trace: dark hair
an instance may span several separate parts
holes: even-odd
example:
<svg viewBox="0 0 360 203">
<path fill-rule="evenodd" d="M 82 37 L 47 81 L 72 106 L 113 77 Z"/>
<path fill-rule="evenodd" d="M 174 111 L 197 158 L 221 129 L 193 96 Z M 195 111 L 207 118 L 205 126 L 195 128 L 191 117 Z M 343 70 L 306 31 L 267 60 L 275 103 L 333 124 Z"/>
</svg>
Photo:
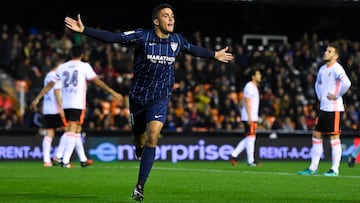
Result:
<svg viewBox="0 0 360 203">
<path fill-rule="evenodd" d="M 331 43 L 327 44 L 327 47 L 331 47 L 335 49 L 335 53 L 339 55 L 340 57 L 341 53 L 341 50 L 338 44 L 334 43 Z"/>
<path fill-rule="evenodd" d="M 74 45 L 71 50 L 71 57 L 76 58 L 81 57 L 81 56 L 83 53 L 83 49 L 84 49 L 82 45 Z"/>
<path fill-rule="evenodd" d="M 157 18 L 158 18 L 159 11 L 165 8 L 170 8 L 173 12 L 173 8 L 170 4 L 164 3 L 162 4 L 161 4 L 155 7 L 152 12 L 152 20 L 156 19 Z"/>
<path fill-rule="evenodd" d="M 261 72 L 260 68 L 253 68 L 250 72 L 250 78 L 252 78 L 252 76 L 255 76 L 257 71 Z"/>
</svg>

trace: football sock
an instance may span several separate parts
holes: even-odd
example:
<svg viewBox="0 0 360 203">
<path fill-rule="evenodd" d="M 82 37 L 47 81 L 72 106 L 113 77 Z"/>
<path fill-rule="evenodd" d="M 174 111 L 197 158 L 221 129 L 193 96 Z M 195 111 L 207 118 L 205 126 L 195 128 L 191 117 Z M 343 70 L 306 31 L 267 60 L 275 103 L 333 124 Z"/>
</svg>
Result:
<svg viewBox="0 0 360 203">
<path fill-rule="evenodd" d="M 332 139 L 334 140 L 330 140 L 332 152 L 332 165 L 331 169 L 335 172 L 337 173 L 339 172 L 339 168 L 340 164 L 342 151 L 341 144 L 341 140 L 339 139 Z"/>
<path fill-rule="evenodd" d="M 48 163 L 51 162 L 50 153 L 51 151 L 51 147 L 53 138 L 45 135 L 43 138 L 42 144 L 43 150 L 43 159 L 44 163 Z"/>
<path fill-rule="evenodd" d="M 247 136 L 246 139 L 246 146 L 247 162 L 249 163 L 253 163 L 255 160 L 254 156 L 255 144 L 256 137 L 254 136 Z"/>
<path fill-rule="evenodd" d="M 138 180 L 138 184 L 144 185 L 152 168 L 155 158 L 155 152 L 156 148 L 155 147 L 151 147 L 145 146 L 143 150 L 142 157 L 140 163 L 140 167 Z"/>
<path fill-rule="evenodd" d="M 313 137 L 312 140 L 311 158 L 311 163 L 309 169 L 315 171 L 318 169 L 319 162 L 322 154 L 323 152 L 323 141 L 322 139 L 318 139 Z"/>
<path fill-rule="evenodd" d="M 78 157 L 80 161 L 80 162 L 84 162 L 88 160 L 87 159 L 84 149 L 83 142 L 81 136 L 81 134 L 80 133 L 76 133 L 76 138 L 75 147 Z"/>
<path fill-rule="evenodd" d="M 239 142 L 234 150 L 231 154 L 232 157 L 238 157 L 238 156 L 245 148 L 246 137 L 244 138 Z"/>
<path fill-rule="evenodd" d="M 66 145 L 66 141 L 67 135 L 66 137 L 65 132 L 60 138 L 56 153 L 56 156 L 55 157 L 59 159 L 62 158 L 63 158 L 64 150 Z"/>
<path fill-rule="evenodd" d="M 66 132 L 65 135 L 67 136 L 66 141 L 67 139 L 66 144 L 64 152 L 63 161 L 64 164 L 69 164 L 70 162 L 71 157 L 75 147 L 76 141 L 76 133 L 72 132 Z"/>
</svg>

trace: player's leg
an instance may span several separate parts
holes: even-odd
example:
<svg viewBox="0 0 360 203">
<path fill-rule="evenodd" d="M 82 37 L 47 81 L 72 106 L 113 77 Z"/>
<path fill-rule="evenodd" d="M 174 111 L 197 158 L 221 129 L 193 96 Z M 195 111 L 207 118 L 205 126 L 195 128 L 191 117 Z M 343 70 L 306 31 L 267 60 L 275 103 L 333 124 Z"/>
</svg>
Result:
<svg viewBox="0 0 360 203">
<path fill-rule="evenodd" d="M 42 142 L 43 158 L 43 166 L 46 167 L 50 167 L 52 166 L 51 157 L 51 152 L 52 144 L 55 132 L 55 129 L 50 128 L 48 129 L 44 129 L 44 133 Z"/>
<path fill-rule="evenodd" d="M 313 175 L 318 174 L 318 167 L 320 160 L 321 156 L 323 153 L 323 143 L 322 134 L 318 131 L 314 130 L 313 133 L 312 140 L 311 157 L 311 161 L 310 166 L 306 169 L 297 173 L 300 175 Z"/>
<path fill-rule="evenodd" d="M 348 159 L 348 166 L 350 167 L 354 167 L 355 165 L 356 158 L 358 155 L 360 151 L 360 145 L 358 145 L 355 149 L 350 155 Z"/>
<path fill-rule="evenodd" d="M 62 166 L 65 168 L 71 168 L 73 167 L 71 163 L 70 162 L 72 155 L 76 145 L 76 141 L 77 139 L 81 139 L 78 133 L 79 125 L 81 124 L 81 120 L 83 119 L 82 115 L 83 111 L 82 109 L 64 109 L 64 112 L 67 120 L 67 124 L 66 129 L 64 134 L 66 137 L 66 145 L 64 151 L 63 158 L 63 162 Z"/>
<path fill-rule="evenodd" d="M 130 100 L 130 124 L 132 128 L 132 135 L 131 139 L 132 143 L 135 147 L 135 153 L 136 159 L 141 160 L 143 149 L 145 145 L 146 139 L 146 109 L 145 107 Z"/>
<path fill-rule="evenodd" d="M 324 174 L 324 175 L 329 176 L 336 176 L 339 174 L 339 170 L 341 158 L 342 150 L 340 136 L 339 134 L 335 135 L 331 135 L 330 138 L 331 149 L 332 161 L 332 165 L 329 171 L 325 173 Z"/>
<path fill-rule="evenodd" d="M 139 135 L 135 135 L 133 132 L 132 138 L 132 142 L 135 147 L 135 154 L 137 159 L 140 160 L 141 160 L 141 158 L 143 150 L 146 140 L 146 132 L 144 132 Z"/>
<path fill-rule="evenodd" d="M 147 127 L 148 128 L 146 133 L 148 137 L 147 141 L 144 147 L 142 155 L 140 162 L 140 168 L 138 177 L 138 181 L 133 193 L 133 199 L 140 201 L 142 201 L 143 197 L 144 187 L 146 181 L 149 175 L 153 165 L 155 158 L 156 144 L 157 146 L 158 141 L 158 137 L 163 126 L 163 123 L 159 121 L 150 121 Z"/>
<path fill-rule="evenodd" d="M 66 143 L 66 137 L 63 133 L 59 140 L 59 143 L 56 149 L 55 154 L 52 159 L 52 164 L 55 165 L 62 165 L 62 160 Z M 54 121 L 52 122 L 57 124 L 55 125 L 54 126 L 54 137 L 55 135 L 56 129 L 63 128 L 68 125 L 67 124 L 66 118 L 61 117 L 60 114 L 58 114 L 54 116 Z"/>
<path fill-rule="evenodd" d="M 247 162 L 249 166 L 261 166 L 261 164 L 256 161 L 255 158 L 255 150 L 256 134 L 257 122 L 253 122 L 249 125 L 250 124 L 246 124 L 247 128 L 247 133 L 245 145 L 247 157 Z"/>
<path fill-rule="evenodd" d="M 237 166 L 237 160 L 239 155 L 245 148 L 246 137 L 240 140 L 240 141 L 232 152 L 229 161 L 230 159 L 230 163 L 234 166 Z"/>
<path fill-rule="evenodd" d="M 69 121 L 66 131 L 64 134 L 66 137 L 66 144 L 64 152 L 63 160 L 63 164 L 62 166 L 66 168 L 72 168 L 72 167 L 71 163 L 70 163 L 73 152 L 75 148 L 77 137 L 76 131 L 77 127 L 77 123 L 75 122 Z"/>
<path fill-rule="evenodd" d="M 58 146 L 54 157 L 53 158 L 53 164 L 60 164 L 61 166 L 62 162 L 62 161 L 66 145 L 67 140 L 67 136 L 65 135 L 65 131 L 60 138 Z"/>
<path fill-rule="evenodd" d="M 323 174 L 325 176 L 338 176 L 341 159 L 342 149 L 340 137 L 341 131 L 341 125 L 343 112 L 336 111 L 334 112 L 327 112 L 328 116 L 327 115 L 328 123 L 327 128 L 325 128 L 325 132 L 329 135 L 331 147 L 331 153 L 332 163 L 331 167 L 328 171 Z"/>
<path fill-rule="evenodd" d="M 319 131 L 315 131 L 313 132 L 312 141 L 311 158 L 311 162 L 309 168 L 309 170 L 317 172 L 319 163 L 324 150 L 323 149 L 323 140 L 322 135 Z"/>
<path fill-rule="evenodd" d="M 142 201 L 144 197 L 144 187 L 153 165 L 155 158 L 156 147 L 158 143 L 158 138 L 166 119 L 169 100 L 167 97 L 153 104 L 147 108 L 146 113 L 146 135 L 147 139 L 143 150 L 140 162 L 140 166 L 137 183 L 132 194 L 133 199 L 138 201 Z"/>
<path fill-rule="evenodd" d="M 55 136 L 55 132 L 56 128 L 63 126 L 63 124 L 61 118 L 59 114 L 45 114 L 43 118 L 43 126 L 45 130 L 45 133 L 42 145 L 43 147 L 43 152 L 44 166 L 47 167 L 53 166 L 51 159 L 51 155 L 52 143 Z"/>
<path fill-rule="evenodd" d="M 81 130 L 82 132 L 82 124 L 79 124 L 77 130 L 77 137 L 75 145 L 75 149 L 77 153 L 78 157 L 80 161 L 80 166 L 82 167 L 86 167 L 93 164 L 93 160 L 87 158 L 87 155 L 86 155 L 84 146 L 85 142 L 85 137 L 82 137 Z"/>
</svg>

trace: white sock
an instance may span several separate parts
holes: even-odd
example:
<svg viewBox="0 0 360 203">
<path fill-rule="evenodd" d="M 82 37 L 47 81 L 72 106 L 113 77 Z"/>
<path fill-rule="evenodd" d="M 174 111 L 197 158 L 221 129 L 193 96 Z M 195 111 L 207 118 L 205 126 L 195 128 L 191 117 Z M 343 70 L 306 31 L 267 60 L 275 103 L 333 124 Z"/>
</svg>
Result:
<svg viewBox="0 0 360 203">
<path fill-rule="evenodd" d="M 66 144 L 64 152 L 63 161 L 64 164 L 69 164 L 70 162 L 71 157 L 75 147 L 76 139 L 76 133 L 70 132 L 65 132 L 65 134 L 63 135 L 67 136 L 66 139 Z"/>
<path fill-rule="evenodd" d="M 318 139 L 313 137 L 312 140 L 311 158 L 311 163 L 309 169 L 315 171 L 318 169 L 319 162 L 322 154 L 323 152 L 323 141 L 322 139 Z"/>
<path fill-rule="evenodd" d="M 56 153 L 55 157 L 58 159 L 62 159 L 63 157 L 66 144 L 66 140 L 67 136 L 66 137 L 65 132 L 60 138 Z"/>
<path fill-rule="evenodd" d="M 339 139 L 333 139 L 331 140 L 330 140 L 332 152 L 332 165 L 331 169 L 336 173 L 339 173 L 339 166 L 340 166 L 342 150 L 341 145 L 341 140 Z"/>
<path fill-rule="evenodd" d="M 87 160 L 86 154 L 85 153 L 83 144 L 82 140 L 81 135 L 82 134 L 78 133 L 76 135 L 76 142 L 75 147 L 78 157 L 81 163 L 82 162 L 86 162 Z"/>
<path fill-rule="evenodd" d="M 244 138 L 238 143 L 236 147 L 231 154 L 231 156 L 237 158 L 240 153 L 245 149 L 245 145 L 246 137 Z"/>
<path fill-rule="evenodd" d="M 254 156 L 255 144 L 256 137 L 254 136 L 247 136 L 246 141 L 246 146 L 247 160 L 249 164 L 254 162 L 255 160 Z"/>
<path fill-rule="evenodd" d="M 53 138 L 49 136 L 44 135 L 43 138 L 42 142 L 43 154 L 43 161 L 44 163 L 48 163 L 51 162 L 50 154 L 51 150 L 51 149 Z"/>
</svg>

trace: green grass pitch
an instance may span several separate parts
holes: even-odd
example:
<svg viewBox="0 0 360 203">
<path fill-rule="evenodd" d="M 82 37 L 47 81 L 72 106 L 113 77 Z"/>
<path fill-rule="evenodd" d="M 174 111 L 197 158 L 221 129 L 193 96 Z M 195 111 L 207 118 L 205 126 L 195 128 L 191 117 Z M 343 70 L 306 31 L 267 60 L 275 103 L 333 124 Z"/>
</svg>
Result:
<svg viewBox="0 0 360 203">
<path fill-rule="evenodd" d="M 263 167 L 250 167 L 241 161 L 235 168 L 228 161 L 204 162 L 187 161 L 175 163 L 160 161 L 156 161 L 145 187 L 143 203 L 197 203 L 201 202 L 208 203 L 226 203 L 239 202 L 250 203 L 255 202 L 268 203 L 309 203 L 360 202 L 360 164 L 350 169 L 344 161 L 340 168 L 340 173 L 339 177 L 309 176 L 298 176 L 296 172 L 306 168 L 310 162 L 263 162 Z M 74 161 L 76 168 L 68 169 L 58 167 L 44 168 L 41 162 L 0 162 L 0 203 L 12 202 L 27 203 L 110 203 L 121 203 L 134 202 L 131 198 L 131 193 L 136 182 L 139 164 L 136 160 L 127 162 L 97 162 L 86 168 L 80 168 L 78 163 Z M 319 174 L 328 170 L 331 164 L 327 162 L 320 162 Z"/>
</svg>

